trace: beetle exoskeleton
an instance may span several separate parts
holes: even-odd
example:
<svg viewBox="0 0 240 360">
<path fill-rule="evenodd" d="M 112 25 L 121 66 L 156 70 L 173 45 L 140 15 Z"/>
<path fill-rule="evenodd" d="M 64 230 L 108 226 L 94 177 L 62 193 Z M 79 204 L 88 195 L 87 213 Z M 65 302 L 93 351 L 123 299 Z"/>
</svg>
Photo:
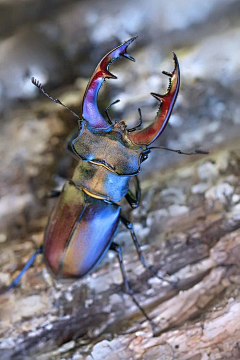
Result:
<svg viewBox="0 0 240 360">
<path fill-rule="evenodd" d="M 119 201 L 128 194 L 130 179 L 138 173 L 145 154 L 149 152 L 148 147 L 163 131 L 168 121 L 178 94 L 180 79 L 179 67 L 176 55 L 173 56 L 175 65 L 174 71 L 166 74 L 170 77 L 169 89 L 165 95 L 152 94 L 160 103 L 158 114 L 154 122 L 144 129 L 128 129 L 124 121 L 113 123 L 104 119 L 97 106 L 97 95 L 105 79 L 117 77 L 109 72 L 109 65 L 121 57 L 134 60 L 127 52 L 127 48 L 135 38 L 132 38 L 107 54 L 100 62 L 90 80 L 84 95 L 82 109 L 82 116 L 79 122 L 79 134 L 72 142 L 73 153 L 79 158 L 79 163 L 74 173 L 72 180 L 65 185 L 58 203 L 49 223 L 46 233 L 43 250 L 45 260 L 48 266 L 55 275 L 61 277 L 82 277 L 94 268 L 99 262 L 110 247 L 116 229 L 121 218 Z"/>
<path fill-rule="evenodd" d="M 78 115 L 61 103 L 61 101 L 53 98 L 46 93 L 40 82 L 32 78 L 32 82 L 50 99 L 70 110 L 78 119 L 79 130 L 77 137 L 71 140 L 70 148 L 79 161 L 71 180 L 66 183 L 60 195 L 58 202 L 49 222 L 46 232 L 43 246 L 31 258 L 22 271 L 9 287 L 9 289 L 18 283 L 23 273 L 33 262 L 37 254 L 43 251 L 44 260 L 53 275 L 58 278 L 80 278 L 92 271 L 109 249 L 116 250 L 120 264 L 126 291 L 131 295 L 135 303 L 151 323 L 146 313 L 140 306 L 130 290 L 123 265 L 121 247 L 112 241 L 120 220 L 129 229 L 140 260 L 144 266 L 148 267 L 145 261 L 131 223 L 121 214 L 120 200 L 125 197 L 133 208 L 138 206 L 140 199 L 140 189 L 138 180 L 136 177 L 136 195 L 129 190 L 130 179 L 139 173 L 142 162 L 146 160 L 151 150 L 149 146 L 160 136 L 168 122 L 178 94 L 180 83 L 180 73 L 177 57 L 173 52 L 174 70 L 170 73 L 164 72 L 169 78 L 169 86 L 165 95 L 151 94 L 161 103 L 155 120 L 149 125 L 142 129 L 137 129 L 141 124 L 129 130 L 123 120 L 113 123 L 108 115 L 106 120 L 101 114 L 97 105 L 97 98 L 99 90 L 106 79 L 116 79 L 116 75 L 110 74 L 109 67 L 117 58 L 124 58 L 135 61 L 127 52 L 127 48 L 136 38 L 136 36 L 111 51 L 100 61 L 89 82 L 83 98 L 82 109 L 82 116 Z"/>
</svg>

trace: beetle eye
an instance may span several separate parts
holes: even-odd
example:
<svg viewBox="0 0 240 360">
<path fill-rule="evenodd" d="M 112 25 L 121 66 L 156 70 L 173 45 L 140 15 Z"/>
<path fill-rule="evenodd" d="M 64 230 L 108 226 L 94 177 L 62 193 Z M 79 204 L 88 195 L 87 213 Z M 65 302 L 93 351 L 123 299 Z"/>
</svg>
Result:
<svg viewBox="0 0 240 360">
<path fill-rule="evenodd" d="M 145 161 L 146 159 L 147 161 L 148 155 L 146 154 L 142 154 L 141 157 L 141 163 Z"/>
<path fill-rule="evenodd" d="M 144 150 L 141 155 L 140 160 L 142 162 L 148 159 L 148 156 L 151 151 L 148 147 L 147 149 Z"/>
</svg>

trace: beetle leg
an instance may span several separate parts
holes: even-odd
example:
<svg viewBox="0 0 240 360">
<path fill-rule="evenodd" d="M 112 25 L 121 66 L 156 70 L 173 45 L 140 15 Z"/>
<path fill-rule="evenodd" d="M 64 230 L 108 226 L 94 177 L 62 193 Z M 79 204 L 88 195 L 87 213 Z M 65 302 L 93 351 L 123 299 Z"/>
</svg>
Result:
<svg viewBox="0 0 240 360">
<path fill-rule="evenodd" d="M 30 258 L 25 265 L 18 275 L 7 288 L 1 291 L 0 290 L 0 294 L 3 294 L 7 292 L 17 285 L 18 285 L 21 279 L 24 274 L 31 266 L 34 262 L 37 255 L 42 253 L 43 251 L 43 246 L 41 246 Z"/>
<path fill-rule="evenodd" d="M 79 133 L 79 130 L 77 129 L 72 132 L 71 132 L 66 141 L 66 142 L 65 146 L 67 151 L 75 160 L 79 161 L 79 157 L 77 156 L 73 150 L 72 145 L 73 140 L 77 138 Z"/>
<path fill-rule="evenodd" d="M 125 218 L 121 214 L 120 219 L 127 229 L 130 230 L 131 236 L 134 244 L 137 251 L 138 257 L 143 266 L 148 269 L 150 267 L 147 264 L 142 252 L 139 244 L 135 233 L 133 227 L 132 223 Z"/>
<path fill-rule="evenodd" d="M 119 262 L 122 275 L 124 284 L 124 289 L 127 294 L 131 296 L 132 300 L 142 313 L 145 318 L 147 319 L 151 326 L 154 333 L 155 333 L 155 330 L 156 326 L 153 321 L 152 321 L 136 299 L 134 295 L 134 293 L 132 289 L 130 288 L 129 283 L 127 279 L 126 272 L 123 262 L 123 259 L 121 246 L 116 243 L 113 242 L 110 247 L 110 250 L 112 250 L 117 253 L 118 260 Z"/>
<path fill-rule="evenodd" d="M 137 176 L 135 177 L 136 183 L 136 194 L 134 195 L 131 190 L 128 190 L 128 191 L 125 197 L 128 202 L 132 208 L 137 208 L 139 205 L 141 198 L 141 192 L 140 183 L 138 178 Z"/>
<path fill-rule="evenodd" d="M 120 219 L 122 222 L 126 227 L 126 228 L 130 230 L 131 236 L 137 252 L 139 260 L 146 269 L 151 272 L 152 275 L 160 279 L 161 280 L 165 281 L 174 286 L 176 285 L 176 282 L 171 281 L 165 278 L 158 275 L 158 273 L 157 269 L 153 266 L 148 265 L 142 252 L 136 236 L 135 232 L 133 228 L 133 224 L 124 217 L 125 216 L 120 215 Z"/>
<path fill-rule="evenodd" d="M 61 193 L 61 191 L 59 190 L 51 190 L 50 193 L 47 194 L 47 198 L 53 198 L 58 197 Z"/>
<path fill-rule="evenodd" d="M 127 278 L 126 272 L 125 269 L 123 262 L 123 259 L 121 246 L 116 243 L 113 242 L 110 247 L 110 251 L 111 250 L 117 253 L 118 259 L 120 266 L 123 279 L 124 285 L 124 289 L 126 293 L 127 291 L 127 294 L 130 290 L 131 292 L 130 287 Z"/>
<path fill-rule="evenodd" d="M 72 148 L 72 141 L 77 137 L 79 132 L 78 130 L 75 130 L 71 133 L 70 133 L 69 137 L 68 137 L 66 142 L 65 145 L 67 151 L 74 159 L 79 161 L 79 159 L 74 152 Z M 51 190 L 50 193 L 47 194 L 47 198 L 53 198 L 57 197 L 61 194 L 62 190 L 62 189 L 60 190 Z"/>
</svg>

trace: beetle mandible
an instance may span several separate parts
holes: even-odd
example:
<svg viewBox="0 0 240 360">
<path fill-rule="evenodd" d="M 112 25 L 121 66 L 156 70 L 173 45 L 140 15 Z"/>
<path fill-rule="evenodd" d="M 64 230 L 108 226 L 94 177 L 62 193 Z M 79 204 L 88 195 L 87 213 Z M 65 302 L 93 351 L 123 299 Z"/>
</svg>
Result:
<svg viewBox="0 0 240 360">
<path fill-rule="evenodd" d="M 120 221 L 129 229 L 140 260 L 145 267 L 149 268 L 143 256 L 131 223 L 121 213 L 120 201 L 125 197 L 132 208 L 136 208 L 140 200 L 140 189 L 139 182 L 136 176 L 140 171 L 141 163 L 147 159 L 151 150 L 149 146 L 161 135 L 168 122 L 178 94 L 180 83 L 180 72 L 177 56 L 173 52 L 174 68 L 172 72 L 162 72 L 170 78 L 168 91 L 164 95 L 150 94 L 160 102 L 159 108 L 155 121 L 143 129 L 137 129 L 143 124 L 140 110 L 140 123 L 133 128 L 128 129 L 126 123 L 122 120 L 113 124 L 108 114 L 109 106 L 106 110 L 106 120 L 101 114 L 97 105 L 97 98 L 99 90 L 106 79 L 116 79 L 116 76 L 109 72 L 109 67 L 115 60 L 123 57 L 130 60 L 135 61 L 127 52 L 127 48 L 137 37 L 133 37 L 108 53 L 100 62 L 94 72 L 87 86 L 83 99 L 81 117 L 63 104 L 46 93 L 40 82 L 32 77 L 32 81 L 47 97 L 71 111 L 78 119 L 78 136 L 71 140 L 70 148 L 79 161 L 71 180 L 66 182 L 47 227 L 43 246 L 32 256 L 19 275 L 8 288 L 7 291 L 18 283 L 22 275 L 32 264 L 38 253 L 43 253 L 45 263 L 55 277 L 60 278 L 81 278 L 94 269 L 109 249 L 116 252 L 119 260 L 126 292 L 130 294 L 133 300 L 147 318 L 151 322 L 148 316 L 138 303 L 128 284 L 123 264 L 121 247 L 112 240 Z M 136 195 L 129 188 L 129 182 L 132 177 L 135 177 L 136 185 Z"/>
</svg>

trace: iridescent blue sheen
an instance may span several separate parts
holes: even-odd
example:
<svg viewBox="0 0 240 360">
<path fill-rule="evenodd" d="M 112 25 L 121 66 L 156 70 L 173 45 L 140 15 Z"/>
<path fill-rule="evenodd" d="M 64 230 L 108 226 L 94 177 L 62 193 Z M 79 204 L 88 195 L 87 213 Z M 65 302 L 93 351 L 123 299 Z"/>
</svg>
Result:
<svg viewBox="0 0 240 360">
<path fill-rule="evenodd" d="M 46 232 L 44 244 L 44 258 L 47 265 L 55 276 L 61 278 L 78 278 L 83 276 L 93 269 L 102 258 L 110 246 L 119 222 L 120 208 L 117 204 L 110 204 L 102 200 L 89 196 L 79 189 L 71 182 L 67 182 L 60 197 L 59 201 L 51 218 Z"/>
<path fill-rule="evenodd" d="M 116 203 L 121 201 L 122 198 L 127 194 L 129 187 L 130 176 L 119 176 L 115 173 L 108 170 L 105 167 L 89 163 L 90 162 L 80 161 L 75 171 L 72 179 L 77 186 L 85 189 L 94 195 L 102 196 L 102 198 Z"/>
<path fill-rule="evenodd" d="M 84 95 L 82 107 L 82 115 L 83 119 L 87 121 L 90 126 L 98 128 L 107 128 L 109 125 L 107 121 L 102 116 L 98 109 L 97 103 L 97 99 L 98 93 L 103 83 L 106 78 L 111 78 L 116 79 L 116 76 L 110 73 L 108 70 L 109 65 L 113 63 L 117 59 L 121 57 L 125 57 L 129 59 L 134 61 L 134 59 L 126 52 L 127 48 L 136 38 L 136 36 L 123 44 L 119 46 L 105 56 L 98 65 L 92 77 L 89 82 Z"/>
<path fill-rule="evenodd" d="M 127 48 L 136 38 L 132 38 L 107 54 L 99 63 L 88 85 L 84 95 L 82 109 L 82 119 L 74 113 L 79 119 L 79 130 L 78 135 L 75 139 L 71 138 L 71 149 L 79 159 L 79 163 L 74 173 L 72 180 L 66 183 L 60 197 L 57 205 L 50 219 L 45 235 L 43 247 L 44 260 L 51 271 L 57 278 L 81 278 L 92 270 L 97 265 L 111 245 L 116 230 L 120 220 L 120 202 L 124 195 L 132 207 L 138 206 L 139 199 L 133 200 L 134 196 L 129 190 L 129 182 L 131 177 L 136 175 L 140 170 L 140 166 L 150 152 L 148 145 L 157 139 L 167 124 L 178 94 L 180 83 L 180 71 L 177 56 L 173 55 L 175 67 L 171 73 L 163 72 L 171 78 L 168 89 L 165 95 L 152 94 L 160 103 L 159 111 L 153 123 L 142 129 L 136 130 L 140 125 L 132 129 L 128 129 L 126 124 L 123 120 L 113 123 L 104 119 L 97 107 L 97 99 L 98 93 L 105 79 L 117 77 L 109 72 L 109 66 L 117 59 L 123 57 L 135 61 L 127 52 Z M 9 287 L 9 289 L 17 284 L 24 273 L 34 261 L 37 254 L 41 252 L 41 247 L 30 259 L 18 276 Z M 66 108 L 59 100 L 53 98 L 47 94 L 40 83 L 33 80 L 33 82 L 47 97 Z"/>
</svg>

